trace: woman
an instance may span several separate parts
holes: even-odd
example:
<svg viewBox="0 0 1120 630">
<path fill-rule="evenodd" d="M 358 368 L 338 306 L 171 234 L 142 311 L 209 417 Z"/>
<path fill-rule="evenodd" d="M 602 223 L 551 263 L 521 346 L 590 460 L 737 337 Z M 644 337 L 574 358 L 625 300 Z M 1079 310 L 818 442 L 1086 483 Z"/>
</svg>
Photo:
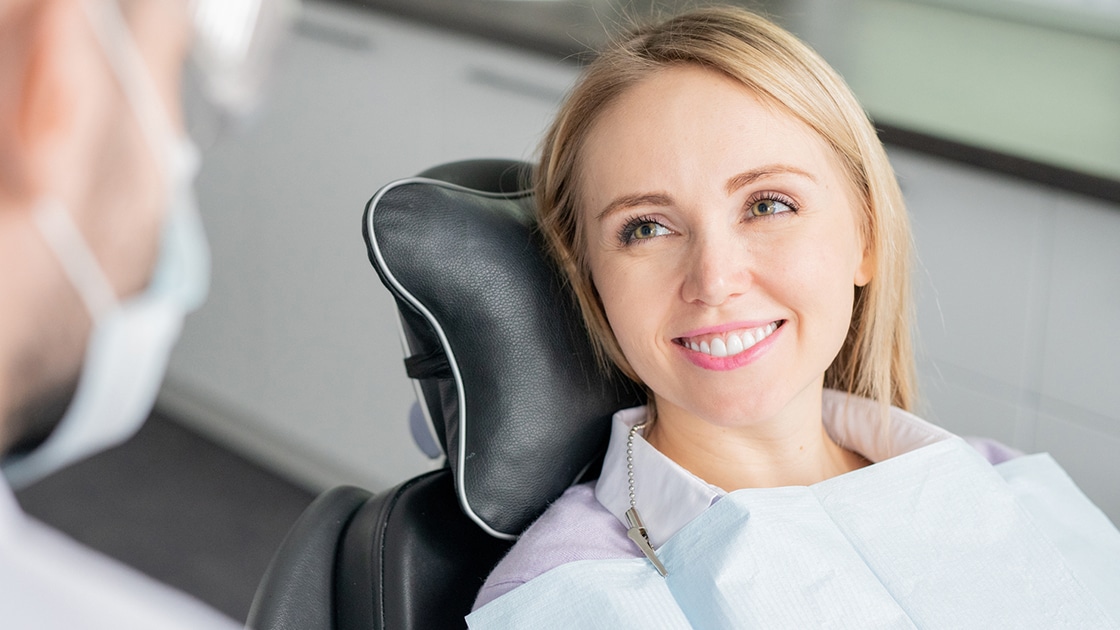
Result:
<svg viewBox="0 0 1120 630">
<path fill-rule="evenodd" d="M 649 405 L 616 414 L 608 453 L 599 482 L 572 488 L 533 525 L 488 579 L 468 620 L 473 626 L 500 625 L 642 625 L 654 619 L 668 627 L 765 625 L 944 626 L 958 620 L 988 626 L 994 619 L 967 613 L 980 606 L 1039 622 L 1038 606 L 999 598 L 1025 586 L 1035 603 L 1061 601 L 1065 624 L 1112 624 L 1090 587 L 1080 586 L 1073 568 L 1019 516 L 1002 479 L 975 453 L 961 451 L 961 440 L 906 413 L 916 397 L 910 335 L 910 234 L 901 194 L 875 130 L 842 80 L 818 56 L 784 30 L 744 10 L 700 9 L 634 33 L 591 63 L 549 131 L 536 177 L 541 229 L 579 300 L 588 329 L 602 356 L 648 390 Z M 1020 576 L 990 588 L 952 577 L 1006 560 Z M 945 542 L 963 509 L 968 540 Z M 1044 547 L 1025 562 L 1016 549 Z"/>
</svg>

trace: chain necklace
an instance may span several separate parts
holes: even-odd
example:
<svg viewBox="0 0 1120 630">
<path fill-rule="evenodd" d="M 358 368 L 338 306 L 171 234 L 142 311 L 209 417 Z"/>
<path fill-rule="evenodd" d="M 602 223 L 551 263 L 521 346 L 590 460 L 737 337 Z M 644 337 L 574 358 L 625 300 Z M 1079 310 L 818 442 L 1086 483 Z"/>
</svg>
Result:
<svg viewBox="0 0 1120 630">
<path fill-rule="evenodd" d="M 646 529 L 636 509 L 636 502 L 633 466 L 633 444 L 636 433 L 647 426 L 648 422 L 631 427 L 627 438 L 626 449 L 626 458 L 630 507 L 625 514 L 629 525 L 627 535 L 639 548 L 663 577 L 667 575 L 667 571 L 650 544 Z"/>
</svg>

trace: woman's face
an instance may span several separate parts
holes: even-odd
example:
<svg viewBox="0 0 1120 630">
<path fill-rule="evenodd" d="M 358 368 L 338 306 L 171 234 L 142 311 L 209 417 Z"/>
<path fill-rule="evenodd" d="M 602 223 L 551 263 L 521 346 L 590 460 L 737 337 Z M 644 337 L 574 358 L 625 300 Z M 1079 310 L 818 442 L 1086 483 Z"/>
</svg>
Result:
<svg viewBox="0 0 1120 630">
<path fill-rule="evenodd" d="M 604 112 L 591 131 L 582 161 L 582 214 L 592 278 L 625 357 L 656 398 L 660 420 L 683 413 L 726 428 L 775 419 L 799 411 L 819 415 L 823 374 L 840 350 L 850 325 L 855 286 L 869 282 L 872 266 L 859 235 L 855 197 L 832 150 L 806 124 L 758 100 L 748 89 L 716 72 L 695 67 L 664 69 L 626 92 Z"/>
</svg>

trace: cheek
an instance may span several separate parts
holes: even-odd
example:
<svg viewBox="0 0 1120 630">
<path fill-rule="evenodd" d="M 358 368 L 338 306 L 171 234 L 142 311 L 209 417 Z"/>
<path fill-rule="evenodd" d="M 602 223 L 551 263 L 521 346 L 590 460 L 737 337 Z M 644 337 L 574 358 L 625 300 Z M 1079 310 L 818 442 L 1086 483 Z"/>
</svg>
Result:
<svg viewBox="0 0 1120 630">
<path fill-rule="evenodd" d="M 848 332 L 852 315 L 855 289 L 854 280 L 857 264 L 853 252 L 856 246 L 846 238 L 838 241 L 834 237 L 829 240 L 820 240 L 817 247 L 807 248 L 800 253 L 801 263 L 788 261 L 789 269 L 796 269 L 796 274 L 789 279 L 793 297 L 801 306 L 801 315 L 806 321 L 807 332 L 830 353 L 838 352 Z"/>
<path fill-rule="evenodd" d="M 122 105 L 119 116 L 110 124 L 91 168 L 97 176 L 86 202 L 88 213 L 96 219 L 91 222 L 89 235 L 92 246 L 121 296 L 134 294 L 146 285 L 158 248 L 160 232 L 166 204 L 164 174 L 151 156 L 151 150 L 127 108 Z"/>
<path fill-rule="evenodd" d="M 764 291 L 784 303 L 808 324 L 821 318 L 836 319 L 838 313 L 850 313 L 854 286 L 856 239 L 847 233 L 846 226 L 835 221 L 819 221 L 803 230 L 783 235 L 760 250 L 755 258 L 755 279 Z"/>
<path fill-rule="evenodd" d="M 161 99 L 161 104 L 167 112 L 170 122 L 176 131 L 182 130 L 182 112 L 180 88 L 182 81 L 182 65 L 189 51 L 192 36 L 190 16 L 186 2 L 141 3 L 129 13 L 136 43 L 142 52 L 151 78 Z"/>
<path fill-rule="evenodd" d="M 626 350 L 628 333 L 633 329 L 632 320 L 634 320 L 634 308 L 641 300 L 641 295 L 637 293 L 632 293 L 629 289 L 634 286 L 634 280 L 626 275 L 621 269 L 592 265 L 592 281 L 595 286 L 604 310 L 607 320 L 620 344 Z"/>
<path fill-rule="evenodd" d="M 657 272 L 644 265 L 629 261 L 612 260 L 607 262 L 591 260 L 592 280 L 597 291 L 609 324 L 626 358 L 635 367 L 642 363 L 651 339 L 655 339 L 659 313 L 664 310 L 668 285 L 657 280 Z"/>
</svg>

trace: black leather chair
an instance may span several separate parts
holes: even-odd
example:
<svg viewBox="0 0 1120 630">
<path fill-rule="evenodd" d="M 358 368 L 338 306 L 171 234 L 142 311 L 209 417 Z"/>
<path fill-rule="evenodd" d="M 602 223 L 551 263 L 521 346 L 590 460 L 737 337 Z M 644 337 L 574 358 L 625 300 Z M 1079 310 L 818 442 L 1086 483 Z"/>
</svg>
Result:
<svg viewBox="0 0 1120 630">
<path fill-rule="evenodd" d="M 595 476 L 614 410 L 640 403 L 638 391 L 620 374 L 603 372 L 597 365 L 572 296 L 544 254 L 535 227 L 532 195 L 524 186 L 529 166 L 506 160 L 478 160 L 445 165 L 383 187 L 366 206 L 363 225 L 370 261 L 396 300 L 408 353 L 404 366 L 417 385 L 422 407 L 446 456 L 446 466 L 376 495 L 347 486 L 321 494 L 294 525 L 264 576 L 249 614 L 248 627 L 258 630 L 438 629 L 465 627 L 464 618 L 487 574 L 520 532 L 574 481 Z"/>
</svg>

